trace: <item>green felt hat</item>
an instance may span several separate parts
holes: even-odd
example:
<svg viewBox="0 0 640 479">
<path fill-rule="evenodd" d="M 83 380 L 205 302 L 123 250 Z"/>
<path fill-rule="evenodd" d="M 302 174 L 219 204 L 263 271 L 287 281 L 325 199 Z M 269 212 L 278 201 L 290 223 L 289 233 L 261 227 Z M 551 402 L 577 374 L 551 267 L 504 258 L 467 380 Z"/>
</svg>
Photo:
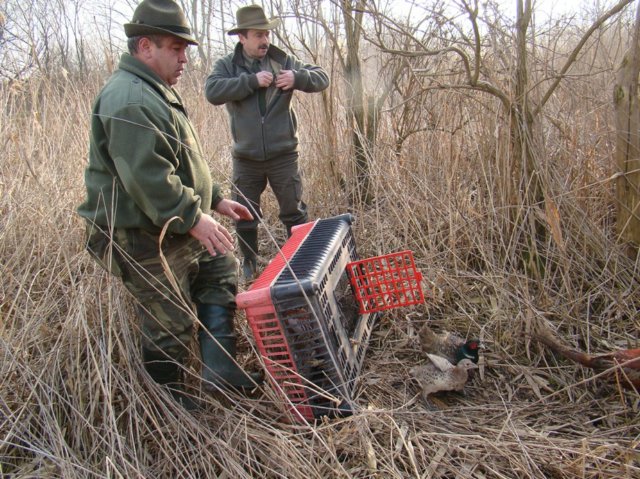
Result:
<svg viewBox="0 0 640 479">
<path fill-rule="evenodd" d="M 186 40 L 189 44 L 198 45 L 197 41 L 192 35 L 191 30 L 184 13 L 178 4 L 172 0 L 143 0 L 138 6 L 135 11 L 131 22 L 124 25 L 125 33 L 127 37 L 146 35 L 159 34 L 172 35 Z"/>
<path fill-rule="evenodd" d="M 252 29 L 257 30 L 272 30 L 278 27 L 281 23 L 280 19 L 274 18 L 268 20 L 261 6 L 257 5 L 249 5 L 238 9 L 236 13 L 236 26 L 227 32 L 229 36 L 236 34 L 240 31 Z"/>
</svg>

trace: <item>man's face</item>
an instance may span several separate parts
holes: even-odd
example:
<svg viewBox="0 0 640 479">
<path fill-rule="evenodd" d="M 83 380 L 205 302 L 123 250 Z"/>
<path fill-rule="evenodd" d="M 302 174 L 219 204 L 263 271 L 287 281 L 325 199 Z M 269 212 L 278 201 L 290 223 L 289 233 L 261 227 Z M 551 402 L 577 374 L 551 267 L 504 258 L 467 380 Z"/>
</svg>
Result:
<svg viewBox="0 0 640 479">
<path fill-rule="evenodd" d="M 270 42 L 270 31 L 266 30 L 257 30 L 249 29 L 246 36 L 239 34 L 239 39 L 243 46 L 245 53 L 250 57 L 256 59 L 261 59 L 266 55 Z"/>
<path fill-rule="evenodd" d="M 187 63 L 186 50 L 189 45 L 187 41 L 177 37 L 171 36 L 163 36 L 159 46 L 147 38 L 142 39 L 140 43 L 140 48 L 143 55 L 143 61 L 169 85 L 172 86 L 176 84 L 184 71 L 184 67 Z"/>
</svg>

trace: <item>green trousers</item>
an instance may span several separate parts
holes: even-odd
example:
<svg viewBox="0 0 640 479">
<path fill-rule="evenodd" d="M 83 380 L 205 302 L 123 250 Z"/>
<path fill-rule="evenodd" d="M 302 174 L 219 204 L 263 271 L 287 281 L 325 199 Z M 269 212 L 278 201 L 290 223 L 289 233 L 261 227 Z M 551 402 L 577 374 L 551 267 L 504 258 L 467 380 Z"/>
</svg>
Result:
<svg viewBox="0 0 640 479">
<path fill-rule="evenodd" d="M 307 206 L 302 199 L 303 191 L 303 184 L 298 161 L 298 153 L 294 152 L 275 159 L 264 161 L 254 161 L 236 158 L 233 159 L 233 182 L 232 199 L 246 206 L 252 213 L 254 220 L 240 220 L 236 225 L 238 230 L 255 230 L 263 216 L 261 208 L 261 195 L 269 184 L 277 200 L 279 207 L 279 219 L 287 228 L 308 222 Z"/>
<path fill-rule="evenodd" d="M 105 230 L 94 226 L 88 226 L 87 248 L 94 258 L 109 272 L 121 278 L 124 285 L 137 301 L 142 318 L 142 349 L 164 353 L 179 361 L 187 352 L 192 339 L 195 319 L 194 304 L 210 304 L 226 307 L 233 313 L 236 307 L 235 298 L 237 291 L 237 273 L 236 260 L 232 253 L 212 257 L 198 241 L 189 235 L 166 235 L 161 246 L 171 276 L 176 280 L 173 284 L 162 263 L 159 251 L 159 236 L 139 229 L 116 229 L 111 238 Z"/>
</svg>

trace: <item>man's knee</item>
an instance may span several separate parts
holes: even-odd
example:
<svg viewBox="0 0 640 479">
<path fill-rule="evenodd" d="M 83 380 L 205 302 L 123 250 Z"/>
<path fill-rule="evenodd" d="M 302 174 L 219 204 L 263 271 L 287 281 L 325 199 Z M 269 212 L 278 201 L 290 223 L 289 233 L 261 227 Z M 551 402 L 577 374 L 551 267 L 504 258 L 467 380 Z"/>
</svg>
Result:
<svg viewBox="0 0 640 479">
<path fill-rule="evenodd" d="M 223 306 L 235 308 L 235 297 L 237 293 L 238 277 L 238 273 L 237 269 L 238 263 L 236 257 L 232 252 L 222 255 L 204 257 L 201 261 L 198 275 L 193 282 L 192 289 L 192 300 L 197 303 L 208 304 L 215 304 Z"/>
<path fill-rule="evenodd" d="M 308 214 L 307 205 L 302 201 L 300 201 L 295 204 L 295 208 L 291 208 L 282 210 L 279 217 L 282 223 L 283 223 L 289 231 L 291 227 L 308 222 Z"/>
</svg>

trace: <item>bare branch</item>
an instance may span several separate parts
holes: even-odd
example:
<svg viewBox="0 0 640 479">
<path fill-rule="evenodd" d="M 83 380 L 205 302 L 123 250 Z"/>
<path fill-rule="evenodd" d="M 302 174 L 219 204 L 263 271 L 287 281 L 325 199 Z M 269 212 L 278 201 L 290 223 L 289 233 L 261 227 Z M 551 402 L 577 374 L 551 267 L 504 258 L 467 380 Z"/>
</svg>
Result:
<svg viewBox="0 0 640 479">
<path fill-rule="evenodd" d="M 545 94 L 542 99 L 533 112 L 534 118 L 538 115 L 576 60 L 582 49 L 592 34 L 596 31 L 609 19 L 624 9 L 628 5 L 634 0 L 622 0 L 598 18 L 583 35 L 578 43 L 569 56 L 563 67 L 554 81 Z"/>
</svg>

